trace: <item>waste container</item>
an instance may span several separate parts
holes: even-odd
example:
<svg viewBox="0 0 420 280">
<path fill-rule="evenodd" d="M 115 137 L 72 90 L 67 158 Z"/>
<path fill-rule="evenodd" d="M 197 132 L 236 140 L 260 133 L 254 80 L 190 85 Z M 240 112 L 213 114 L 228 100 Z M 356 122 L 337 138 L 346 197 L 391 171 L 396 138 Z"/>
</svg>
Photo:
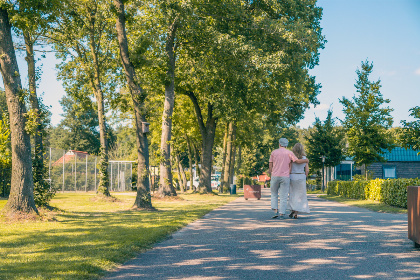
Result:
<svg viewBox="0 0 420 280">
<path fill-rule="evenodd" d="M 420 210 L 420 187 L 416 186 L 408 186 L 407 191 L 407 201 L 408 223 L 408 238 L 413 241 L 416 248 L 420 248 L 420 214 L 419 216 Z"/>
<path fill-rule="evenodd" d="M 236 194 L 236 185 L 234 184 L 230 184 L 230 194 Z"/>
<path fill-rule="evenodd" d="M 244 197 L 246 201 L 249 198 L 256 198 L 259 200 L 261 197 L 261 185 L 244 185 Z"/>
</svg>

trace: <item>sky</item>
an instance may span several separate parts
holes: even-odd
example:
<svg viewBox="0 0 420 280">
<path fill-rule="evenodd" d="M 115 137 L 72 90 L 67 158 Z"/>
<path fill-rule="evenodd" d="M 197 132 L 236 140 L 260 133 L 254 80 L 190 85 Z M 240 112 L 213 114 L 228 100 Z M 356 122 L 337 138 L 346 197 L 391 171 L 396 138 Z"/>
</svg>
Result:
<svg viewBox="0 0 420 280">
<path fill-rule="evenodd" d="M 351 98 L 355 95 L 356 70 L 361 67 L 361 62 L 367 60 L 373 63 L 373 72 L 370 77 L 371 81 L 381 80 L 381 92 L 383 96 L 391 101 L 387 106 L 393 108 L 394 126 L 399 126 L 401 120 L 414 120 L 409 115 L 409 109 L 420 104 L 420 0 L 321 0 L 316 4 L 324 9 L 321 24 L 327 42 L 324 49 L 320 50 L 320 58 L 319 65 L 314 68 L 310 72 L 322 86 L 318 99 L 320 104 L 306 112 L 303 119 L 298 124 L 302 129 L 313 125 L 316 117 L 325 120 L 329 108 L 333 109 L 333 117 L 344 119 L 343 109 L 339 101 L 342 97 Z M 49 53 L 38 64 L 42 63 L 42 72 L 39 88 L 44 104 L 50 107 L 52 114 L 52 124 L 56 125 L 61 121 L 63 112 L 59 101 L 65 93 L 60 81 L 57 80 L 57 72 L 55 68 L 56 60 L 53 53 Z M 25 74 L 27 70 L 23 52 L 17 52 L 18 62 L 23 84 L 27 86 L 28 80 Z"/>
<path fill-rule="evenodd" d="M 325 120 L 329 107 L 333 109 L 333 117 L 344 120 L 343 108 L 338 100 L 344 97 L 350 99 L 357 93 L 354 85 L 357 79 L 356 70 L 361 67 L 361 62 L 367 60 L 373 63 L 373 71 L 370 77 L 371 81 L 381 80 L 381 94 L 392 102 L 386 105 L 395 110 L 391 114 L 394 119 L 394 126 L 399 126 L 401 120 L 414 120 L 409 115 L 409 109 L 415 106 L 420 106 L 420 0 L 321 0 L 316 4 L 324 9 L 321 24 L 327 42 L 321 51 L 319 64 L 310 72 L 322 86 L 319 97 L 320 105 L 307 111 L 303 120 L 298 123 L 299 127 L 306 128 L 313 125 L 316 116 L 321 120 Z"/>
</svg>

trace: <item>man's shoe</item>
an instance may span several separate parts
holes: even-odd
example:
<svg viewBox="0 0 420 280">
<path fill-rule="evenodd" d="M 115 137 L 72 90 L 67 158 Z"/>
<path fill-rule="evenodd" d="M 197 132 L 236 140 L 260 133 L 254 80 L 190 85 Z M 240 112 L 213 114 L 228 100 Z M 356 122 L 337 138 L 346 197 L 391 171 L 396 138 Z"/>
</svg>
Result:
<svg viewBox="0 0 420 280">
<path fill-rule="evenodd" d="M 272 215 L 272 219 L 275 219 L 279 217 L 277 213 L 273 216 Z"/>
<path fill-rule="evenodd" d="M 280 214 L 279 217 L 279 219 L 285 219 L 285 215 L 284 214 Z"/>
</svg>

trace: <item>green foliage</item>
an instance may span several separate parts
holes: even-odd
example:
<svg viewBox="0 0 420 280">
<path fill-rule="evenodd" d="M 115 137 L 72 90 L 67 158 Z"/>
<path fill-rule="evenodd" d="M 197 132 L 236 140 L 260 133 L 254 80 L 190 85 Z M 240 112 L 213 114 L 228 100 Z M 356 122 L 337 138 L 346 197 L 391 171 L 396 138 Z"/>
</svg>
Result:
<svg viewBox="0 0 420 280">
<path fill-rule="evenodd" d="M 95 105 L 88 97 L 75 99 L 72 95 L 67 95 L 62 98 L 60 102 L 64 112 L 63 119 L 57 127 L 50 128 L 49 143 L 51 147 L 67 150 L 74 150 L 85 151 L 91 154 L 99 154 L 100 149 L 99 130 L 99 124 Z M 108 137 L 107 142 L 109 147 L 115 144 L 115 136 L 111 129 L 108 126 Z"/>
<path fill-rule="evenodd" d="M 344 159 L 343 152 L 345 146 L 344 139 L 344 132 L 339 128 L 335 127 L 335 121 L 332 117 L 332 111 L 330 108 L 326 120 L 323 122 L 317 117 L 314 124 L 314 128 L 305 136 L 308 158 L 310 161 L 310 166 L 312 170 L 320 169 L 323 167 L 321 156 L 326 156 L 324 166 L 336 166 Z"/>
<path fill-rule="evenodd" d="M 384 161 L 383 155 L 383 150 L 389 150 L 393 148 L 393 141 L 392 136 L 388 129 L 392 126 L 393 120 L 390 114 L 393 110 L 388 107 L 381 108 L 382 105 L 391 102 L 387 99 L 384 99 L 380 91 L 380 80 L 373 82 L 369 81 L 369 76 L 372 72 L 373 64 L 367 61 L 362 63 L 361 68 L 356 71 L 358 79 L 355 85 L 358 96 L 354 96 L 352 101 L 344 97 L 340 101 L 344 108 L 345 118 L 342 123 L 348 138 L 348 155 L 353 156 L 357 165 L 370 164 L 370 163 Z"/>
<path fill-rule="evenodd" d="M 0 168 L 10 168 L 11 166 L 11 152 L 10 137 L 10 133 L 9 126 L 6 121 L 8 120 L 1 120 L 0 118 Z"/>
<path fill-rule="evenodd" d="M 417 120 L 410 122 L 404 120 L 402 121 L 401 122 L 403 126 L 402 130 L 399 136 L 401 143 L 403 147 L 410 148 L 416 150 L 420 150 L 420 107 L 418 106 L 410 109 L 410 116 L 411 116 Z"/>
<path fill-rule="evenodd" d="M 328 182 L 327 195 L 339 195 L 348 198 L 366 200 L 364 199 L 376 200 L 384 203 L 388 205 L 404 208 L 407 208 L 407 186 L 416 186 L 420 185 L 420 179 L 374 179 L 376 180 L 361 181 L 332 181 Z"/>
</svg>

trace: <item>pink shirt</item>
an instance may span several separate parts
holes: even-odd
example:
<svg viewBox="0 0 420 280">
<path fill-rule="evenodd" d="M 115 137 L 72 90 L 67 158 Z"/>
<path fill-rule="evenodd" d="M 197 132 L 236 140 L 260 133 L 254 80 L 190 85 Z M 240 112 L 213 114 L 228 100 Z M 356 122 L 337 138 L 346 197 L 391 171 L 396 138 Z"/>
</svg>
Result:
<svg viewBox="0 0 420 280">
<path fill-rule="evenodd" d="M 281 147 L 278 149 L 274 150 L 271 154 L 269 161 L 273 163 L 272 172 L 271 176 L 282 177 L 289 177 L 290 175 L 289 163 L 296 161 L 298 159 L 294 154 L 292 151 L 286 149 L 286 148 Z"/>
</svg>

